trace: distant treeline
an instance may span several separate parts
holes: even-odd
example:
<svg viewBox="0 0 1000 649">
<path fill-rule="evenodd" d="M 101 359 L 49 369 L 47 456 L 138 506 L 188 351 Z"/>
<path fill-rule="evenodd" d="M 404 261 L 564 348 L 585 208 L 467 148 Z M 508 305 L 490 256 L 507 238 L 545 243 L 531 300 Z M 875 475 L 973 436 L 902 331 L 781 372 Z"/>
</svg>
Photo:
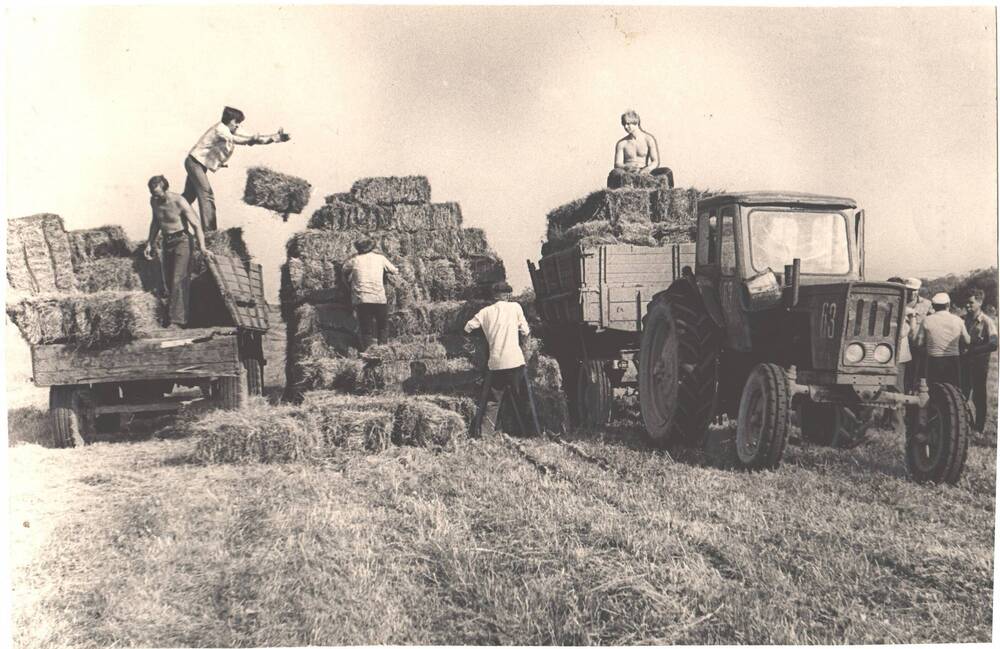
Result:
<svg viewBox="0 0 1000 649">
<path fill-rule="evenodd" d="M 978 288 L 984 291 L 984 310 L 992 314 L 996 314 L 998 302 L 998 270 L 996 266 L 985 269 L 978 269 L 962 275 L 952 274 L 936 278 L 921 278 L 922 284 L 921 293 L 929 297 L 939 292 L 947 292 L 950 296 L 953 305 L 964 305 L 972 289 Z"/>
</svg>

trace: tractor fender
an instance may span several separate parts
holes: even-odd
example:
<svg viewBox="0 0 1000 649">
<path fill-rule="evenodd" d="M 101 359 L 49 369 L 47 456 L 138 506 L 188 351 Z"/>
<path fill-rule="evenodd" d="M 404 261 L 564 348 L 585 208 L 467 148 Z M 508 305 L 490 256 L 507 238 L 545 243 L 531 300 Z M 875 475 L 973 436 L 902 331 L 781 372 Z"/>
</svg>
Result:
<svg viewBox="0 0 1000 649">
<path fill-rule="evenodd" d="M 692 273 L 686 273 L 676 280 L 665 290 L 654 295 L 651 301 L 665 295 L 681 292 L 688 292 L 699 297 L 713 323 L 723 331 L 726 327 L 721 308 L 718 300 L 717 293 L 711 279 L 706 277 L 696 278 Z"/>
</svg>

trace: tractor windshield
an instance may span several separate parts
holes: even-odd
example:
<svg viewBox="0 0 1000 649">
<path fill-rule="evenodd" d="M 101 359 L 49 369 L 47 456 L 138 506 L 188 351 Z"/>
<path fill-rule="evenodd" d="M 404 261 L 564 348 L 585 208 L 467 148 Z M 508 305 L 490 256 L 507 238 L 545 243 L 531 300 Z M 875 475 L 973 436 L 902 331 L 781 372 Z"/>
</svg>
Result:
<svg viewBox="0 0 1000 649">
<path fill-rule="evenodd" d="M 757 209 L 749 213 L 749 237 L 752 267 L 757 271 L 768 269 L 780 272 L 786 264 L 792 264 L 794 258 L 801 259 L 801 272 L 805 274 L 847 274 L 851 268 L 849 249 L 849 233 L 847 221 L 840 212 L 812 212 Z"/>
</svg>

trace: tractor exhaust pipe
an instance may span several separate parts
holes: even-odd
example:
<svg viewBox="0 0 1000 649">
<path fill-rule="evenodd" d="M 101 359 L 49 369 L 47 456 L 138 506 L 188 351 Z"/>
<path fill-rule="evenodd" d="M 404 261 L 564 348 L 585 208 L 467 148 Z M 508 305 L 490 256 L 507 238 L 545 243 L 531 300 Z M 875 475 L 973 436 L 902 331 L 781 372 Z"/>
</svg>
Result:
<svg viewBox="0 0 1000 649">
<path fill-rule="evenodd" d="M 788 309 L 797 306 L 799 300 L 800 270 L 801 262 L 799 258 L 794 258 L 792 265 L 785 265 L 784 270 L 784 285 L 786 289 L 786 304 Z"/>
</svg>

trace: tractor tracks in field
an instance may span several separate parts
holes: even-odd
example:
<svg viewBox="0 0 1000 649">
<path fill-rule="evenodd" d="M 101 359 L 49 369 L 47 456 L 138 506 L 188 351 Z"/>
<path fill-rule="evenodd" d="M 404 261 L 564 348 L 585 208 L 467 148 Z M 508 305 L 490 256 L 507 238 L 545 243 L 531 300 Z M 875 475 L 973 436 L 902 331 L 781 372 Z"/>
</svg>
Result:
<svg viewBox="0 0 1000 649">
<path fill-rule="evenodd" d="M 675 534 L 692 550 L 698 553 L 723 579 L 744 586 L 748 583 L 743 574 L 721 549 L 696 531 L 695 526 L 672 516 L 669 522 L 669 530 Z M 567 472 L 561 470 L 557 463 L 544 460 L 527 448 L 524 444 L 505 434 L 501 433 L 499 437 L 502 442 L 530 465 L 536 469 L 541 476 L 558 479 L 578 488 L 586 488 L 584 484 Z M 589 465 L 595 466 L 603 472 L 626 478 L 632 477 L 631 472 L 606 458 L 587 452 L 574 443 L 555 437 L 547 437 L 548 441 L 553 442 L 569 456 Z M 604 503 L 621 514 L 632 517 L 636 515 L 636 511 L 623 502 L 621 498 L 593 489 L 586 489 L 590 496 Z"/>
</svg>

